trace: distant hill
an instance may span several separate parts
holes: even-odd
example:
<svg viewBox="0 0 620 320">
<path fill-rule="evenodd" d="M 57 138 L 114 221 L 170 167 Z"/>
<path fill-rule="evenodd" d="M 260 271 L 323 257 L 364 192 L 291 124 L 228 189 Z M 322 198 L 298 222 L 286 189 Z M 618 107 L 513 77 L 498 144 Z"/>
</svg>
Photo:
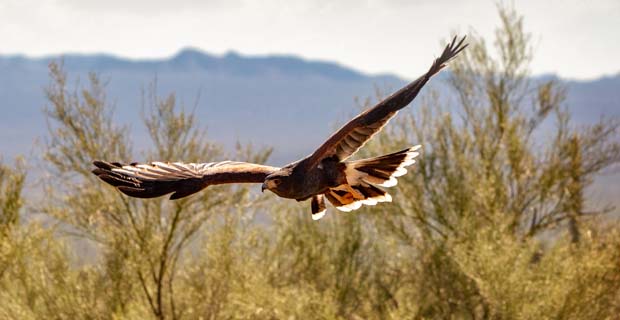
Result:
<svg viewBox="0 0 620 320">
<path fill-rule="evenodd" d="M 280 165 L 308 154 L 326 138 L 334 129 L 359 111 L 353 98 L 373 96 L 376 88 L 388 91 L 399 88 L 407 80 L 388 75 L 368 75 L 330 62 L 310 61 L 291 56 L 275 56 L 253 57 L 230 53 L 223 56 L 215 56 L 193 49 L 187 49 L 168 59 L 146 60 L 132 60 L 106 55 L 66 55 L 61 58 L 70 77 L 71 87 L 79 80 L 84 85 L 88 71 L 95 71 L 108 81 L 108 97 L 115 103 L 117 121 L 131 125 L 132 140 L 138 144 L 149 143 L 140 119 L 141 93 L 156 77 L 161 96 L 175 91 L 179 102 L 192 109 L 197 101 L 196 112 L 202 123 L 207 126 L 210 138 L 230 147 L 237 141 L 253 143 L 257 145 L 275 147 L 271 164 Z M 39 149 L 33 147 L 33 140 L 46 136 L 46 125 L 42 111 L 46 103 L 43 88 L 49 83 L 47 64 L 62 57 L 29 58 L 21 56 L 0 56 L 0 152 L 7 161 L 19 154 L 29 155 L 35 161 Z M 595 123 L 602 115 L 620 116 L 620 74 L 591 81 L 564 81 L 568 90 L 567 103 L 577 124 Z M 615 199 L 620 190 L 620 177 L 616 175 L 598 179 L 596 187 L 590 191 L 596 199 Z M 429 85 L 441 91 L 445 87 L 441 79 L 445 73 Z M 554 78 L 552 74 L 537 79 Z"/>
<path fill-rule="evenodd" d="M 233 52 L 218 57 L 195 49 L 186 49 L 167 59 L 135 60 L 106 55 L 71 55 L 34 58 L 19 56 L 0 56 L 0 152 L 9 159 L 18 154 L 29 154 L 33 149 L 32 144 L 35 139 L 46 136 L 46 126 L 42 111 L 46 103 L 43 89 L 49 83 L 47 67 L 50 61 L 62 59 L 73 86 L 79 78 L 84 85 L 88 71 L 95 71 L 108 81 L 109 98 L 115 102 L 117 120 L 131 125 L 133 139 L 139 143 L 147 143 L 146 133 L 140 120 L 141 93 L 156 77 L 161 96 L 174 91 L 179 101 L 192 109 L 197 100 L 196 111 L 203 124 L 207 125 L 210 138 L 232 147 L 237 140 L 275 148 L 273 161 L 279 165 L 307 154 L 327 137 L 333 129 L 358 111 L 353 97 L 373 96 L 376 87 L 388 91 L 398 88 L 407 81 L 391 75 L 369 75 L 329 62 L 303 60 L 293 56 L 243 56 Z M 620 116 L 620 74 L 591 81 L 564 81 L 568 89 L 568 103 L 576 123 L 592 123 L 604 115 Z M 442 90 L 442 81 L 435 80 L 430 85 Z M 540 78 L 555 77 L 549 74 Z"/>
<path fill-rule="evenodd" d="M 85 84 L 88 71 L 95 71 L 108 81 L 109 98 L 116 103 L 116 115 L 119 121 L 131 124 L 133 137 L 139 142 L 147 140 L 139 117 L 141 106 L 141 92 L 156 78 L 161 95 L 175 91 L 178 99 L 191 109 L 198 99 L 196 111 L 203 124 L 207 125 L 211 138 L 229 146 L 238 140 L 276 147 L 275 158 L 279 161 L 286 161 L 306 154 L 327 136 L 337 120 L 343 120 L 355 110 L 354 97 L 372 95 L 375 85 L 384 88 L 397 88 L 404 81 L 393 76 L 370 76 L 332 63 L 311 61 L 285 56 L 245 57 L 232 53 L 217 57 L 192 49 L 187 49 L 168 59 L 154 60 L 131 60 L 105 55 L 67 55 L 61 58 L 72 82 L 79 76 Z M 33 139 L 46 135 L 42 109 L 46 103 L 43 88 L 49 83 L 47 66 L 50 61 L 60 59 L 56 57 L 31 59 L 19 56 L 0 57 L 0 105 L 3 115 L 0 119 L 0 150 L 6 158 L 30 152 Z"/>
</svg>

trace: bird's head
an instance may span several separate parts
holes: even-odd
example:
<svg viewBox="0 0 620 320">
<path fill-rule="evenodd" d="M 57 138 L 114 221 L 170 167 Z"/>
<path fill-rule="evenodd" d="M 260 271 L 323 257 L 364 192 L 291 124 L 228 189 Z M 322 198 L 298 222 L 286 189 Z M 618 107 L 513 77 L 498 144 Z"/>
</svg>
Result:
<svg viewBox="0 0 620 320">
<path fill-rule="evenodd" d="M 280 170 L 273 173 L 266 177 L 261 187 L 261 191 L 269 190 L 280 196 L 286 197 L 287 192 L 290 188 L 289 182 L 290 172 L 289 170 Z"/>
</svg>

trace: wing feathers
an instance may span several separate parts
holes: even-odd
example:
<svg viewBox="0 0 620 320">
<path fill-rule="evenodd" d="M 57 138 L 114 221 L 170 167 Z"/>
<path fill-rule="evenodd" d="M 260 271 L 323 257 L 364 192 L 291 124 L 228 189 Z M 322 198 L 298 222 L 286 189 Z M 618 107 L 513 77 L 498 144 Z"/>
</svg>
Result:
<svg viewBox="0 0 620 320">
<path fill-rule="evenodd" d="M 430 78 L 446 66 L 447 63 L 466 48 L 465 37 L 459 39 L 455 36 L 450 43 L 446 46 L 440 57 L 435 60 L 429 69 L 425 74 L 374 106 L 354 118 L 335 133 L 307 159 L 306 165 L 310 166 L 314 166 L 321 162 L 324 158 L 335 156 L 341 161 L 345 160 L 352 155 L 385 126 L 392 117 L 396 115 L 397 111 L 408 105 L 417 95 Z"/>
<path fill-rule="evenodd" d="M 249 163 L 228 161 L 209 163 L 153 162 L 149 164 L 143 164 L 133 163 L 129 165 L 125 165 L 116 162 L 110 163 L 103 161 L 94 161 L 93 163 L 96 167 L 92 172 L 102 180 L 118 189 L 125 194 L 133 197 L 144 198 L 151 198 L 173 193 L 169 199 L 178 199 L 195 193 L 210 185 L 230 183 L 258 183 L 263 182 L 266 176 L 279 168 Z"/>
</svg>

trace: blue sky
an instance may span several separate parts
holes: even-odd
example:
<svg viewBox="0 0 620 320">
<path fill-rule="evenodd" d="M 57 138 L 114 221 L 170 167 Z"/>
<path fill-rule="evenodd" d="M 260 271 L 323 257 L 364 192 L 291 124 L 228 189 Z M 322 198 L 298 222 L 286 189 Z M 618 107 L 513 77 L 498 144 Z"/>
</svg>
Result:
<svg viewBox="0 0 620 320">
<path fill-rule="evenodd" d="M 311 59 L 329 60 L 370 73 L 393 73 L 406 78 L 414 78 L 426 68 L 428 63 L 440 50 L 440 42 L 455 31 L 464 33 L 472 28 L 484 36 L 491 36 L 498 23 L 495 1 L 485 0 L 369 0 L 365 1 L 291 0 L 213 0 L 209 1 L 189 0 L 164 1 L 154 0 L 0 0 L 0 37 L 3 41 L 0 53 L 36 56 L 61 53 L 107 53 L 134 58 L 166 57 L 189 45 L 219 55 L 231 50 L 246 54 L 292 54 Z M 620 29 L 620 0 L 614 0 L 538 0 L 513 1 L 516 9 L 525 16 L 525 28 L 532 33 L 537 55 L 532 63 L 534 74 L 555 73 L 570 79 L 588 79 L 620 73 L 620 44 L 618 33 Z"/>
</svg>

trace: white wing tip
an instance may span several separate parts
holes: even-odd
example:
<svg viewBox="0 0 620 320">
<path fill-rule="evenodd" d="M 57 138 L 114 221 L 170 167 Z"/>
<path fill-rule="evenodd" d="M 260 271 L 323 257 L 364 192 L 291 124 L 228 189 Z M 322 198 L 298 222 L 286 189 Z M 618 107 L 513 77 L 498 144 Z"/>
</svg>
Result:
<svg viewBox="0 0 620 320">
<path fill-rule="evenodd" d="M 404 160 L 392 174 L 389 180 L 379 185 L 386 187 L 391 187 L 396 185 L 397 183 L 394 178 L 402 176 L 406 174 L 407 170 L 405 167 L 412 165 L 417 162 L 414 159 L 419 156 L 420 153 L 415 151 L 420 149 L 422 145 L 416 145 L 408 150 L 406 156 Z"/>
<path fill-rule="evenodd" d="M 379 201 L 377 199 L 371 198 L 366 198 L 368 199 L 361 200 L 362 204 L 372 206 L 376 205 Z"/>
<path fill-rule="evenodd" d="M 401 166 L 397 168 L 397 170 L 390 176 L 395 177 L 399 177 L 404 175 L 408 172 L 407 169 L 406 170 L 402 164 Z"/>
<path fill-rule="evenodd" d="M 389 179 L 384 182 L 380 184 L 379 185 L 379 186 L 386 187 L 391 187 L 396 186 L 398 182 L 396 178 L 393 176 L 392 175 Z"/>
<path fill-rule="evenodd" d="M 359 209 L 362 205 L 362 200 L 358 201 L 356 201 L 346 205 L 342 206 L 336 207 L 337 209 L 344 212 L 348 212 Z"/>
<path fill-rule="evenodd" d="M 335 208 L 343 212 L 349 212 L 353 210 L 351 209 L 346 206 L 340 206 Z"/>
<path fill-rule="evenodd" d="M 362 205 L 366 205 L 373 206 L 379 203 L 384 202 L 392 202 L 392 198 L 389 193 L 385 193 L 385 194 L 378 196 L 361 200 L 356 201 L 346 205 L 342 206 L 334 207 L 343 212 L 350 212 L 359 209 Z M 317 220 L 321 217 L 315 219 L 314 215 L 312 219 Z"/>
<path fill-rule="evenodd" d="M 312 218 L 314 221 L 318 221 L 319 220 L 325 216 L 327 210 L 325 209 L 321 211 L 314 214 L 312 214 Z"/>
</svg>

